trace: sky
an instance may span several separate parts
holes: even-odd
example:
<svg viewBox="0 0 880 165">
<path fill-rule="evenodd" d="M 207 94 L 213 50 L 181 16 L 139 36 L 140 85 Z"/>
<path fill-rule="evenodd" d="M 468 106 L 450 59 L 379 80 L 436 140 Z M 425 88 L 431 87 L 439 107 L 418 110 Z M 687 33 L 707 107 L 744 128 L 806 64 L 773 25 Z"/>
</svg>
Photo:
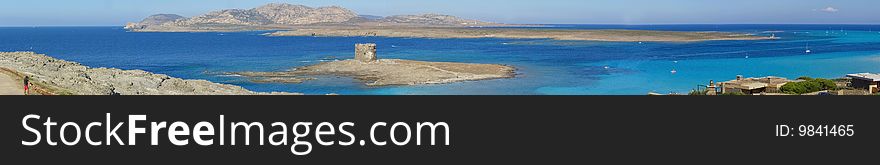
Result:
<svg viewBox="0 0 880 165">
<path fill-rule="evenodd" d="M 150 15 L 160 13 L 178 14 L 188 17 L 199 15 L 210 11 L 235 8 L 247 9 L 274 2 L 301 4 L 314 7 L 335 5 L 350 9 L 360 14 L 385 16 L 404 14 L 438 13 L 495 22 L 525 24 L 880 24 L 880 0 L 0 0 L 0 26 L 118 26 L 128 22 L 137 22 Z"/>
</svg>

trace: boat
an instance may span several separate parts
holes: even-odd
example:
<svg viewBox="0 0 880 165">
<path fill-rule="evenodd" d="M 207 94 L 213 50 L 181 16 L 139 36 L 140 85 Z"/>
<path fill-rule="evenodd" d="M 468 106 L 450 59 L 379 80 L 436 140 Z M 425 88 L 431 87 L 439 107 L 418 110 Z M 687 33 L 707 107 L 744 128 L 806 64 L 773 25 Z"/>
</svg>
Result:
<svg viewBox="0 0 880 165">
<path fill-rule="evenodd" d="M 806 48 L 805 53 L 811 53 L 811 51 L 809 47 L 809 44 L 807 44 Z"/>
</svg>

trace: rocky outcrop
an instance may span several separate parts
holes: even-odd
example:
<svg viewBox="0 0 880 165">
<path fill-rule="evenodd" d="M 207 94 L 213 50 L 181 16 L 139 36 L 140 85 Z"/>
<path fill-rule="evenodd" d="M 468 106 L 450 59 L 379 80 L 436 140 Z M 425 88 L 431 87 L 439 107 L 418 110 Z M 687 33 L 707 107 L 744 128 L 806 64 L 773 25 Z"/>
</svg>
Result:
<svg viewBox="0 0 880 165">
<path fill-rule="evenodd" d="M 363 81 L 368 86 L 410 85 L 431 84 L 440 84 L 467 81 L 471 81 L 495 79 L 512 78 L 515 76 L 515 68 L 509 66 L 493 64 L 478 64 L 443 62 L 432 62 L 394 59 L 382 59 L 372 62 L 364 62 L 356 60 L 349 60 L 326 62 L 315 65 L 297 68 L 291 71 L 273 72 L 240 72 L 231 74 L 249 77 L 255 80 L 269 81 L 276 83 L 286 83 L 283 81 L 271 81 L 272 80 L 298 80 L 290 82 L 297 83 L 307 80 L 316 79 L 308 76 L 331 75 L 350 77 Z"/>
<path fill-rule="evenodd" d="M 243 95 L 266 94 L 287 94 L 285 93 L 261 93 L 250 91 L 238 86 L 215 83 L 203 80 L 186 80 L 161 74 L 156 74 L 140 70 L 123 70 L 112 68 L 91 68 L 78 63 L 61 60 L 32 52 L 0 52 L 0 67 L 11 69 L 31 77 L 32 81 L 49 86 L 54 89 L 64 90 L 54 93 L 81 95 Z"/>
<path fill-rule="evenodd" d="M 236 72 L 228 74 L 249 77 L 253 82 L 262 83 L 300 83 L 318 78 L 308 76 L 330 75 L 351 77 L 363 81 L 369 86 L 409 85 L 430 84 L 439 84 L 456 82 L 508 78 L 514 77 L 516 69 L 510 66 L 494 64 L 480 64 L 445 62 L 434 62 L 392 59 L 378 59 L 376 53 L 376 44 L 372 43 L 355 45 L 355 59 L 326 62 L 315 65 L 296 68 L 288 71 L 274 72 Z"/>
</svg>

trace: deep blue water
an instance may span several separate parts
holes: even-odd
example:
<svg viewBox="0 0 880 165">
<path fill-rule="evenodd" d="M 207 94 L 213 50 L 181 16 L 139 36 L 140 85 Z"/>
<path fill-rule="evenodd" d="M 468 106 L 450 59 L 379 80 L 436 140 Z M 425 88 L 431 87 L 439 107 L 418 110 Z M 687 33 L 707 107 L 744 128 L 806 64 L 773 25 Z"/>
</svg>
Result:
<svg viewBox="0 0 880 165">
<path fill-rule="evenodd" d="M 204 79 L 216 82 L 238 85 L 254 91 L 282 91 L 315 94 L 337 93 L 343 94 L 616 94 L 642 95 L 651 92 L 669 93 L 673 92 L 684 93 L 710 80 L 725 81 L 739 75 L 750 77 L 774 75 L 792 78 L 807 76 L 832 78 L 841 77 L 848 73 L 869 72 L 880 72 L 880 25 L 557 25 L 548 28 L 573 29 L 614 29 L 745 32 L 768 36 L 774 34 L 783 39 L 759 41 L 717 41 L 686 43 L 558 41 L 541 39 L 440 39 L 361 37 L 271 37 L 260 35 L 267 32 L 207 33 L 130 33 L 119 27 L 16 27 L 0 28 L 0 51 L 33 51 L 95 67 L 111 67 L 125 69 L 139 69 L 189 79 Z M 244 78 L 224 75 L 219 73 L 235 71 L 277 71 L 318 63 L 322 60 L 352 58 L 354 43 L 374 42 L 378 44 L 379 57 L 434 61 L 508 64 L 518 68 L 518 78 L 433 85 L 378 87 L 367 87 L 349 78 L 327 76 L 301 84 L 276 84 L 250 83 Z M 808 46 L 812 53 L 804 53 Z"/>
</svg>

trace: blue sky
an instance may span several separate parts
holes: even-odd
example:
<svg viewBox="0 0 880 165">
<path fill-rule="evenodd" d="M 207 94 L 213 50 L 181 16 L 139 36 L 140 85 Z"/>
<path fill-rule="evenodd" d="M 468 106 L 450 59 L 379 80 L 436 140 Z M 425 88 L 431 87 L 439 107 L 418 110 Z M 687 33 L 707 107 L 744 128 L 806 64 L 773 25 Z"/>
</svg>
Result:
<svg viewBox="0 0 880 165">
<path fill-rule="evenodd" d="M 810 23 L 815 24 L 880 24 L 880 0 L 0 0 L 0 26 L 71 26 L 120 25 L 126 22 L 135 22 L 149 15 L 157 13 L 167 13 L 178 14 L 189 17 L 214 10 L 232 8 L 252 8 L 269 2 L 282 2 L 312 6 L 322 6 L 335 5 L 349 8 L 360 14 L 379 15 L 383 16 L 401 14 L 440 13 L 490 21 L 508 23 L 588 24 L 768 24 Z"/>
</svg>

